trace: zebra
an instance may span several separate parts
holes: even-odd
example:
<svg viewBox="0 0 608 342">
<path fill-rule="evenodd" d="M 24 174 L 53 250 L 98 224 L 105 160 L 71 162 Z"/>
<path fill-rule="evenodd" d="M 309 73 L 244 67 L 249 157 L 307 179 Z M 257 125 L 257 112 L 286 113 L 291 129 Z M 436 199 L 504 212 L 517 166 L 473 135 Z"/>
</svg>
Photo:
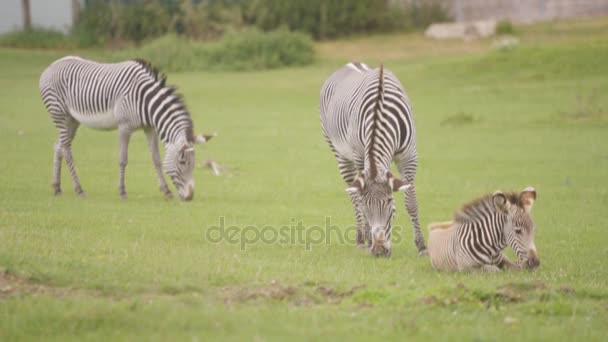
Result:
<svg viewBox="0 0 608 342">
<path fill-rule="evenodd" d="M 432 265 L 436 269 L 455 271 L 468 271 L 477 269 L 489 272 L 495 272 L 504 269 L 536 269 L 540 264 L 534 240 L 535 226 L 531 217 L 531 210 L 536 197 L 536 190 L 532 187 L 528 187 L 518 194 L 513 192 L 505 193 L 498 191 L 471 202 L 455 213 L 453 221 L 434 223 L 429 226 L 429 253 Z M 513 249 L 519 259 L 518 263 L 511 262 L 502 252 L 507 245 Z"/>
<path fill-rule="evenodd" d="M 399 191 L 405 193 L 405 205 L 413 225 L 414 241 L 420 256 L 427 255 L 424 238 L 421 232 L 418 215 L 418 206 L 414 184 L 417 165 L 417 154 L 415 136 L 415 128 L 409 99 L 397 77 L 383 66 L 373 69 L 363 63 L 351 62 L 334 72 L 323 84 L 320 95 L 320 117 L 322 132 L 337 161 L 341 176 L 348 185 L 347 190 L 354 208 L 357 227 L 357 248 L 369 247 L 369 251 L 376 256 L 390 256 L 392 224 L 395 208 L 393 192 Z M 390 170 L 392 161 L 395 161 L 399 173 L 403 180 L 393 176 Z"/>
<path fill-rule="evenodd" d="M 157 175 L 160 189 L 168 199 L 172 194 L 163 176 L 163 168 L 174 184 L 181 200 L 190 201 L 194 194 L 194 182 L 192 173 L 195 159 L 194 144 L 206 143 L 212 135 L 194 135 L 192 120 L 181 97 L 174 87 L 165 85 L 166 77 L 149 63 L 141 59 L 132 60 L 116 63 L 101 63 L 74 56 L 67 56 L 54 62 L 43 71 L 39 83 L 40 93 L 44 103 L 58 132 L 58 138 L 54 146 L 54 170 L 52 184 L 56 196 L 61 194 L 60 176 L 62 160 L 65 159 L 77 194 L 81 196 L 85 195 L 79 180 L 73 160 L 71 145 L 80 123 L 95 129 L 106 130 L 118 130 L 119 144 L 119 194 L 122 199 L 128 198 L 125 186 L 125 170 L 127 165 L 129 140 L 133 131 L 142 128 L 146 135 L 149 148 Z M 158 143 L 159 136 L 165 147 L 165 157 L 161 167 Z"/>
</svg>

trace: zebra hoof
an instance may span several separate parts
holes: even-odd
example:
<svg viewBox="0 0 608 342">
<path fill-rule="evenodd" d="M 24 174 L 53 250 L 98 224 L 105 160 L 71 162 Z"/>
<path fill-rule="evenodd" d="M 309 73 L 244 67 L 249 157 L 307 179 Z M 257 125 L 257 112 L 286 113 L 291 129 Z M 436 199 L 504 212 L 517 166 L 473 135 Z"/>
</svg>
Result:
<svg viewBox="0 0 608 342">
<path fill-rule="evenodd" d="M 163 193 L 165 194 L 164 195 L 165 199 L 173 199 L 173 195 L 172 192 L 168 191 Z"/>
<path fill-rule="evenodd" d="M 55 189 L 54 191 L 54 195 L 57 196 L 61 196 L 62 194 L 62 193 L 61 189 Z"/>
<path fill-rule="evenodd" d="M 127 200 L 128 198 L 127 194 L 125 193 L 126 194 L 121 194 L 120 197 L 121 200 Z"/>
<path fill-rule="evenodd" d="M 357 243 L 356 248 L 359 249 L 367 249 L 367 245 L 366 247 L 365 243 Z"/>
<path fill-rule="evenodd" d="M 81 190 L 80 192 L 77 192 L 77 196 L 81 198 L 86 198 L 87 196 L 85 192 Z"/>
<path fill-rule="evenodd" d="M 428 250 L 426 248 L 424 249 L 419 251 L 418 254 L 419 257 L 425 257 L 429 256 Z"/>
</svg>

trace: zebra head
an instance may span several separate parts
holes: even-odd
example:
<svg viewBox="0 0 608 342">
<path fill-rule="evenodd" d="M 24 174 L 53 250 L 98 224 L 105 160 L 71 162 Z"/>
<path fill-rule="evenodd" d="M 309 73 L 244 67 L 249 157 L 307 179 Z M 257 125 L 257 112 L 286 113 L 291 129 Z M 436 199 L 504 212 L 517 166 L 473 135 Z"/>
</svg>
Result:
<svg viewBox="0 0 608 342">
<path fill-rule="evenodd" d="M 376 256 L 381 256 L 390 257 L 391 253 L 391 244 L 390 239 L 392 227 L 392 223 L 395 211 L 395 205 L 393 197 L 393 192 L 400 191 L 404 191 L 410 186 L 401 180 L 394 177 L 390 172 L 386 172 L 383 177 L 369 177 L 365 171 L 345 190 L 351 194 L 355 193 L 358 194 L 360 199 L 359 204 L 362 211 L 371 230 L 371 245 L 370 252 Z"/>
<path fill-rule="evenodd" d="M 165 158 L 163 164 L 164 170 L 171 179 L 178 192 L 180 199 L 186 201 L 192 200 L 194 193 L 194 186 L 193 171 L 195 164 L 195 155 L 194 144 L 201 144 L 206 142 L 214 136 L 207 135 L 197 135 L 192 143 L 183 139 L 173 143 L 167 144 Z"/>
<path fill-rule="evenodd" d="M 531 210 L 536 197 L 536 193 L 535 189 L 531 187 L 527 187 L 518 195 L 508 196 L 501 192 L 494 193 L 493 198 L 496 205 L 504 211 L 508 215 L 504 230 L 506 242 L 514 250 L 517 255 L 521 265 L 531 270 L 537 268 L 540 264 L 534 240 L 535 228 L 531 215 Z"/>
</svg>

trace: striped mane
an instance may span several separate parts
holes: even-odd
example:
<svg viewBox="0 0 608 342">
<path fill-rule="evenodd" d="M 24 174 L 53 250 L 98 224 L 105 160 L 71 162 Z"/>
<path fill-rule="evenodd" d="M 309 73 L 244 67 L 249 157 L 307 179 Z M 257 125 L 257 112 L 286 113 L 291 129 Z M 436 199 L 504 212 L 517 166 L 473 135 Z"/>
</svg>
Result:
<svg viewBox="0 0 608 342">
<path fill-rule="evenodd" d="M 133 59 L 134 63 L 135 62 L 145 69 L 148 73 L 154 80 L 159 81 L 160 81 L 162 86 L 164 87 L 166 79 L 166 75 L 159 71 L 159 69 L 154 66 L 148 61 L 144 59 L 140 58 Z"/>
<path fill-rule="evenodd" d="M 370 139 L 368 154 L 370 170 L 370 174 L 369 175 L 372 179 L 376 178 L 378 170 L 377 170 L 374 152 L 373 151 L 376 140 L 379 118 L 381 114 L 383 102 L 383 98 L 384 86 L 383 82 L 384 80 L 384 71 L 382 63 L 379 68 L 379 75 L 377 91 L 377 96 L 374 107 L 372 120 L 370 128 Z"/>
<path fill-rule="evenodd" d="M 139 58 L 132 60 L 135 62 L 147 71 L 147 72 L 155 81 L 159 82 L 160 87 L 167 89 L 167 91 L 164 96 L 165 98 L 170 96 L 173 99 L 166 105 L 176 105 L 176 110 L 185 113 L 188 118 L 189 124 L 186 128 L 186 135 L 188 142 L 193 143 L 195 139 L 193 131 L 193 124 L 188 110 L 183 99 L 182 95 L 177 92 L 177 88 L 174 86 L 167 86 L 165 83 L 167 78 L 165 74 L 161 72 L 147 60 Z"/>
<path fill-rule="evenodd" d="M 492 198 L 494 194 L 487 194 L 466 204 L 460 209 L 455 212 L 453 217 L 455 221 L 460 223 L 473 222 L 477 221 L 484 216 L 483 213 L 496 213 L 499 209 L 495 205 Z M 521 206 L 519 196 L 515 193 L 509 192 L 504 194 L 510 203 Z"/>
</svg>

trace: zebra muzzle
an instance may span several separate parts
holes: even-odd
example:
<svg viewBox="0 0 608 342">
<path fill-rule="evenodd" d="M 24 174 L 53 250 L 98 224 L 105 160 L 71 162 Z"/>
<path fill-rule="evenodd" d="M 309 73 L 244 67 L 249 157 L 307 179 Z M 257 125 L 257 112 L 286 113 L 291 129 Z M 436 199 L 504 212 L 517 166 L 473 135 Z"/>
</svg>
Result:
<svg viewBox="0 0 608 342">
<path fill-rule="evenodd" d="M 540 265 L 540 260 L 535 253 L 529 253 L 529 256 L 526 262 L 526 266 L 529 270 L 533 270 L 539 267 Z"/>
</svg>

